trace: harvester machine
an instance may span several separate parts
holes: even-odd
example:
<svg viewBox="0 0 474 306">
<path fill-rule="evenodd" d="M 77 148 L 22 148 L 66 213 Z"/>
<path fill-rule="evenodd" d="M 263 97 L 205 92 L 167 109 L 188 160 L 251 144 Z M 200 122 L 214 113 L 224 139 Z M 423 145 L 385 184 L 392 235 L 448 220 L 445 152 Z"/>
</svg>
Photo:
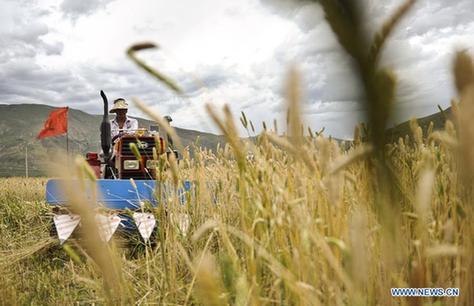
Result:
<svg viewBox="0 0 474 306">
<path fill-rule="evenodd" d="M 167 205 L 167 201 L 173 196 L 179 204 L 184 204 L 191 199 L 192 184 L 188 181 L 184 181 L 176 188 L 159 180 L 158 169 L 160 156 L 164 154 L 168 156 L 172 154 L 178 159 L 179 155 L 159 134 L 157 126 L 126 133 L 121 133 L 117 138 L 111 139 L 111 127 L 108 116 L 108 101 L 106 95 L 101 91 L 104 107 L 103 119 L 100 128 L 102 152 L 87 152 L 86 160 L 95 176 L 95 182 L 91 184 L 85 184 L 78 179 L 50 179 L 46 186 L 46 201 L 52 208 L 54 229 L 52 233 L 58 237 L 61 244 L 69 238 L 77 228 L 81 226 L 81 217 L 72 206 L 74 193 L 80 192 L 83 199 L 87 199 L 86 203 L 75 203 L 75 205 L 92 205 L 100 236 L 103 241 L 107 242 L 117 230 L 129 234 L 139 233 L 145 243 L 159 226 L 152 210 L 159 205 Z M 186 215 L 180 222 L 184 232 L 189 224 Z"/>
</svg>

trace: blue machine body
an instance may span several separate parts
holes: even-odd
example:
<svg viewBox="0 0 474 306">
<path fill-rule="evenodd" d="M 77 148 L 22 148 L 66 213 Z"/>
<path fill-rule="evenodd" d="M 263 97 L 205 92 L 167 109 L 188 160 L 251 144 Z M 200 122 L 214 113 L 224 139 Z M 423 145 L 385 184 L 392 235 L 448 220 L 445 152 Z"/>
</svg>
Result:
<svg viewBox="0 0 474 306">
<path fill-rule="evenodd" d="M 68 185 L 78 192 L 84 190 L 85 184 L 85 195 L 88 200 L 89 204 L 95 205 L 113 210 L 123 210 L 127 209 L 134 210 L 139 210 L 141 207 L 140 203 L 147 203 L 155 207 L 161 203 L 157 197 L 156 180 L 135 180 L 133 184 L 131 180 L 122 180 L 100 179 L 93 184 L 82 183 L 78 180 L 68 182 Z M 64 191 L 65 183 L 62 179 L 50 179 L 46 185 L 46 201 L 49 205 L 56 206 L 68 206 L 69 201 L 66 192 Z M 184 181 L 183 187 L 179 187 L 177 191 L 179 202 L 181 204 L 185 204 L 191 191 L 191 181 Z M 122 219 L 121 225 L 127 230 L 134 230 L 136 227 L 130 217 L 125 214 L 119 214 Z M 167 184 L 161 184 L 162 203 L 166 203 L 166 201 L 172 194 L 173 188 Z M 92 203 L 94 198 L 96 203 Z"/>
<path fill-rule="evenodd" d="M 96 181 L 95 186 L 95 193 L 86 185 L 86 197 L 91 200 L 94 194 L 97 201 L 100 206 L 111 209 L 126 209 L 135 210 L 140 208 L 140 202 L 147 202 L 154 206 L 158 204 L 155 188 L 156 186 L 156 180 L 138 180 L 134 181 L 135 187 L 130 180 L 119 180 L 101 179 Z M 64 191 L 64 185 L 61 179 L 52 179 L 47 182 L 46 189 L 46 201 L 49 205 L 60 206 L 68 204 L 67 194 Z M 186 203 L 186 195 L 191 189 L 191 182 L 185 181 L 182 187 L 177 190 L 179 199 L 181 204 Z M 162 184 L 161 188 L 162 194 L 164 200 L 172 194 L 172 187 L 166 184 Z M 80 181 L 72 181 L 73 186 L 77 184 L 78 191 L 84 189 L 79 185 Z"/>
</svg>

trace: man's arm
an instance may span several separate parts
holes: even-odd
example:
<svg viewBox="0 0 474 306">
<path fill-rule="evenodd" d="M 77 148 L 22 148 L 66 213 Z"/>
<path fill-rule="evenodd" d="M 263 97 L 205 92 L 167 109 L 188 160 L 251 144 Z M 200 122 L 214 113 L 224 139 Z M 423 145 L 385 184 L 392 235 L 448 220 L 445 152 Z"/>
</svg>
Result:
<svg viewBox="0 0 474 306">
<path fill-rule="evenodd" d="M 112 143 L 115 144 L 120 137 L 124 133 L 124 129 L 120 129 L 117 123 L 113 120 L 111 120 L 111 135 Z"/>
<path fill-rule="evenodd" d="M 119 129 L 117 125 L 115 124 L 114 124 L 113 120 L 110 121 L 111 129 L 111 137 L 112 139 L 117 135 L 119 134 Z"/>
<path fill-rule="evenodd" d="M 134 133 L 135 132 L 138 130 L 138 120 L 134 119 L 131 119 L 131 129 Z"/>
</svg>

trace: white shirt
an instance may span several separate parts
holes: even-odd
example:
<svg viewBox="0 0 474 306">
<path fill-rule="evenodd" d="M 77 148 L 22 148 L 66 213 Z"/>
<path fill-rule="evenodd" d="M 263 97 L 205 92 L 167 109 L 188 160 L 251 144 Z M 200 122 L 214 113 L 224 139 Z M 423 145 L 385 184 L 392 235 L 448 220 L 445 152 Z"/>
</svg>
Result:
<svg viewBox="0 0 474 306">
<path fill-rule="evenodd" d="M 118 122 L 116 118 L 110 121 L 111 129 L 111 137 L 112 139 L 116 136 L 120 134 L 124 134 L 131 133 L 135 132 L 138 128 L 138 122 L 136 119 L 132 118 L 126 117 L 126 119 L 121 130 L 119 126 Z"/>
</svg>

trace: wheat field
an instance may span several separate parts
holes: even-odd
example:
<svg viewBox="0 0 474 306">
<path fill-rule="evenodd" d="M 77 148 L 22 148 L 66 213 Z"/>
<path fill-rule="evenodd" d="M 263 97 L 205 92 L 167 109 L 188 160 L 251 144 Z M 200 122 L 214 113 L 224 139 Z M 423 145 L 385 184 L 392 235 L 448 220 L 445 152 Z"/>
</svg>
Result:
<svg viewBox="0 0 474 306">
<path fill-rule="evenodd" d="M 355 63 L 356 72 L 364 92 L 367 124 L 356 127 L 353 141 L 341 144 L 303 125 L 299 75 L 294 68 L 289 72 L 287 92 L 287 125 L 284 133 L 263 123 L 264 131 L 252 138 L 240 139 L 236 121 L 227 105 L 221 110 L 207 105 L 208 115 L 226 138 L 227 144 L 213 152 L 197 148 L 191 156 L 184 148 L 182 161 L 162 159 L 159 179 L 177 188 L 187 179 L 192 181 L 196 192 L 184 205 L 178 204 L 176 193 L 172 194 L 166 207 L 149 208 L 158 221 L 158 230 L 153 244 L 143 244 L 139 240 L 126 242 L 117 235 L 110 244 L 99 243 L 94 225 L 87 226 L 91 213 L 80 190 L 73 193 L 71 206 L 83 217 L 86 239 L 72 239 L 62 246 L 50 236 L 51 212 L 44 200 L 45 179 L 0 178 L 0 305 L 69 305 L 339 305 L 474 305 L 473 253 L 474 249 L 473 187 L 474 159 L 474 64 L 467 52 L 458 52 L 452 65 L 458 97 L 452 101 L 453 117 L 446 120 L 444 129 L 435 131 L 430 127 L 424 131 L 413 119 L 410 134 L 394 143 L 387 143 L 384 132 L 394 103 L 397 79 L 393 72 L 381 66 L 380 59 L 384 44 L 395 26 L 416 1 L 410 0 L 401 5 L 370 41 L 366 35 L 351 1 L 322 0 L 321 4 L 328 22 L 342 47 Z M 390 288 L 460 288 L 459 297 L 392 297 Z M 177 94 L 182 94 L 178 85 L 139 59 L 135 52 L 156 46 L 149 43 L 133 45 L 127 52 L 132 60 Z M 82 158 L 78 157 L 58 171 L 67 179 L 77 177 L 93 182 L 90 171 Z M 137 98 L 134 104 L 165 128 L 179 147 L 179 142 L 173 130 L 160 122 L 161 118 Z M 239 122 L 251 135 L 256 129 L 243 112 Z M 178 215 L 187 215 L 191 223 L 185 231 L 179 225 Z"/>
<path fill-rule="evenodd" d="M 452 124 L 448 121 L 446 131 L 423 136 L 420 127 L 412 122 L 413 136 L 386 147 L 387 167 L 392 185 L 391 196 L 385 194 L 373 168 L 378 161 L 371 155 L 371 146 L 358 139 L 347 151 L 328 138 L 317 136 L 302 138 L 299 150 L 290 151 L 297 145 L 268 133 L 260 135 L 255 142 L 241 143 L 237 152 L 230 144 L 216 152 L 201 151 L 192 158 L 186 157 L 173 171 L 169 170 L 163 176 L 164 180 L 180 182 L 185 176 L 196 183 L 197 194 L 188 205 L 177 204 L 153 211 L 161 224 L 157 245 L 125 246 L 118 241 L 105 246 L 100 255 L 73 240 L 62 247 L 49 234 L 49 210 L 44 200 L 45 179 L 1 179 L 0 204 L 0 243 L 2 256 L 0 260 L 1 304 L 77 304 L 244 305 L 468 305 L 472 302 L 471 260 L 473 229 L 470 196 L 463 184 L 465 178 L 458 175 L 457 153 L 445 141 L 440 144 L 434 138 L 456 137 Z M 459 287 L 461 293 L 459 297 L 409 299 L 392 297 L 389 290 L 393 287 Z M 191 219 L 190 228 L 183 233 L 171 215 L 185 212 Z M 252 152 L 252 158 L 240 157 L 244 152 Z"/>
</svg>

